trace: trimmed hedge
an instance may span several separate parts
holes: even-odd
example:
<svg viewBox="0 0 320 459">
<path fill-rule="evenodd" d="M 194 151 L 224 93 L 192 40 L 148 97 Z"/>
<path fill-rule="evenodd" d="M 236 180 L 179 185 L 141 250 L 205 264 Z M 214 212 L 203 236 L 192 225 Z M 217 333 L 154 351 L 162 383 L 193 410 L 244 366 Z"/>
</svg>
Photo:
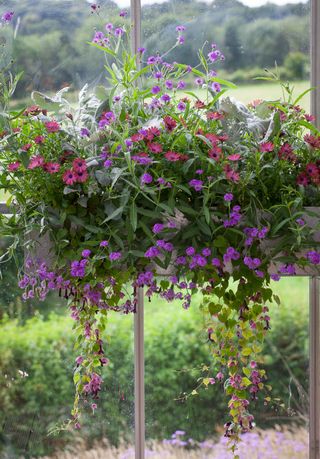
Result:
<svg viewBox="0 0 320 459">
<path fill-rule="evenodd" d="M 105 388 L 97 412 L 93 417 L 88 406 L 87 417 L 80 432 L 62 432 L 57 436 L 47 436 L 47 431 L 67 418 L 73 399 L 72 369 L 76 355 L 73 350 L 71 319 L 52 313 L 46 321 L 39 315 L 20 325 L 16 321 L 4 319 L 0 326 L 0 405 L 1 419 L 0 446 L 1 458 L 16 458 L 20 454 L 25 458 L 49 453 L 55 449 L 64 448 L 66 444 L 80 435 L 90 444 L 96 439 L 107 436 L 112 444 L 118 444 L 120 439 L 133 440 L 134 419 L 133 354 L 133 316 L 111 317 L 109 331 L 111 338 L 107 346 L 107 353 L 113 371 L 105 370 Z M 145 357 L 146 361 L 146 429 L 148 438 L 167 438 L 177 429 L 185 430 L 191 438 L 202 440 L 213 434 L 217 425 L 221 425 L 225 414 L 222 388 L 217 384 L 185 400 L 183 394 L 190 394 L 195 387 L 203 365 L 210 365 L 210 354 L 202 316 L 196 305 L 186 312 L 178 306 L 158 301 L 146 305 Z M 287 399 L 289 383 L 294 394 L 298 383 L 307 388 L 308 334 L 306 300 L 296 293 L 295 298 L 287 298 L 291 306 L 275 310 L 270 340 L 266 344 L 267 357 L 265 362 L 273 390 L 272 396 Z M 257 419 L 260 426 L 266 425 L 269 415 L 275 416 L 275 412 L 259 404 Z M 305 281 L 297 279 L 296 292 L 301 291 Z M 303 404 L 297 404 L 296 409 L 303 410 Z M 292 381 L 291 369 L 296 379 Z"/>
</svg>

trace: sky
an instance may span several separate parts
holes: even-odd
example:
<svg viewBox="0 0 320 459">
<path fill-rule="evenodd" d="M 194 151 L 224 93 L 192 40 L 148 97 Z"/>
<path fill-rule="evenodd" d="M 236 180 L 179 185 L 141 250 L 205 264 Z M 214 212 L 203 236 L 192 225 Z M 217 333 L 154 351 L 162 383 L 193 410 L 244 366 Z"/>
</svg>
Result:
<svg viewBox="0 0 320 459">
<path fill-rule="evenodd" d="M 299 3 L 304 2 L 304 3 L 308 0 L 271 0 L 273 1 L 265 0 L 240 0 L 242 3 L 248 6 L 253 7 L 257 7 L 267 3 L 274 3 L 279 5 L 283 5 L 289 3 Z M 142 5 L 148 4 L 159 3 L 166 1 L 167 0 L 141 0 Z M 116 1 L 119 5 L 120 6 L 127 6 L 130 2 L 130 0 L 116 0 Z"/>
</svg>

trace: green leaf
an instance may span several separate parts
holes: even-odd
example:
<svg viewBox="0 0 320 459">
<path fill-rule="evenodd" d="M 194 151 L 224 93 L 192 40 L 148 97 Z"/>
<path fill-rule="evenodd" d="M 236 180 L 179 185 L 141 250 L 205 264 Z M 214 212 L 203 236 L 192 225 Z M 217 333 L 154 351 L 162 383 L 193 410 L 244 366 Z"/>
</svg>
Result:
<svg viewBox="0 0 320 459">
<path fill-rule="evenodd" d="M 137 208 L 135 202 L 133 201 L 130 207 L 130 223 L 134 232 L 136 231 L 137 227 Z"/>
<path fill-rule="evenodd" d="M 111 213 L 102 223 L 103 224 L 111 220 L 115 220 L 119 217 L 120 217 L 123 212 L 124 209 L 123 206 L 120 206 Z"/>
<path fill-rule="evenodd" d="M 214 303 L 210 302 L 212 303 L 209 303 L 208 308 L 211 315 L 213 315 L 219 313 L 221 311 L 222 307 L 220 304 Z"/>
<path fill-rule="evenodd" d="M 213 243 L 214 247 L 219 248 L 225 248 L 229 246 L 228 242 L 223 236 L 219 235 L 214 241 Z"/>
</svg>

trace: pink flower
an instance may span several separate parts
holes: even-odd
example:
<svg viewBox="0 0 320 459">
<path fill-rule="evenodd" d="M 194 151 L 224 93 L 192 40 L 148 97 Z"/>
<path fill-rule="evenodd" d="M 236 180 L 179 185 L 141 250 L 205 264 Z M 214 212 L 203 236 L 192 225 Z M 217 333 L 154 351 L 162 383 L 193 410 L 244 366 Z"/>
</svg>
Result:
<svg viewBox="0 0 320 459">
<path fill-rule="evenodd" d="M 11 173 L 12 172 L 16 170 L 20 167 L 21 163 L 18 161 L 11 163 L 8 165 L 8 169 Z"/>
<path fill-rule="evenodd" d="M 167 152 L 166 152 L 164 156 L 168 161 L 175 162 L 182 160 L 187 160 L 188 158 L 188 156 L 177 152 L 169 151 Z"/>
<path fill-rule="evenodd" d="M 73 171 L 75 175 L 76 179 L 77 182 L 82 183 L 86 182 L 89 176 L 86 170 L 82 171 L 83 170 L 76 170 L 74 171 Z"/>
<path fill-rule="evenodd" d="M 55 121 L 50 121 L 45 123 L 45 126 L 48 132 L 51 133 L 58 132 L 60 129 L 60 124 Z"/>
<path fill-rule="evenodd" d="M 162 145 L 158 143 L 149 143 L 147 146 L 149 150 L 153 153 L 161 153 L 163 150 Z"/>
<path fill-rule="evenodd" d="M 227 180 L 233 181 L 234 182 L 238 182 L 240 179 L 239 173 L 238 173 L 232 169 L 229 165 L 226 165 L 224 168 L 225 175 Z"/>
<path fill-rule="evenodd" d="M 30 144 L 26 144 L 21 147 L 22 150 L 24 151 L 28 151 L 32 146 L 32 144 L 28 143 Z"/>
<path fill-rule="evenodd" d="M 68 185 L 73 185 L 77 180 L 77 179 L 76 175 L 74 171 L 70 169 L 67 169 L 63 175 L 63 178 L 62 178 L 65 184 L 66 183 Z"/>
<path fill-rule="evenodd" d="M 53 174 L 59 172 L 60 168 L 60 164 L 58 163 L 49 162 L 44 165 L 44 170 L 51 174 Z"/>
<path fill-rule="evenodd" d="M 309 182 L 307 175 L 303 172 L 299 174 L 296 181 L 298 185 L 307 186 Z"/>
<path fill-rule="evenodd" d="M 310 122 L 315 121 L 315 116 L 309 114 L 305 114 L 304 116 L 306 120 L 306 121 Z"/>
<path fill-rule="evenodd" d="M 45 137 L 40 135 L 41 136 L 37 136 L 34 138 L 34 142 L 37 144 L 41 144 L 44 143 L 45 139 Z"/>
<path fill-rule="evenodd" d="M 73 162 L 73 167 L 74 171 L 79 172 L 79 171 L 83 172 L 87 170 L 87 168 L 86 161 L 84 159 L 80 158 L 76 158 Z"/>
<path fill-rule="evenodd" d="M 265 143 L 260 144 L 260 152 L 272 152 L 274 149 L 274 144 L 271 142 L 263 142 Z"/>
<path fill-rule="evenodd" d="M 40 155 L 36 155 L 36 156 L 31 157 L 30 164 L 29 162 L 28 169 L 34 169 L 38 167 L 42 167 L 43 166 L 45 162 L 44 158 Z"/>
<path fill-rule="evenodd" d="M 230 161 L 238 161 L 240 159 L 241 155 L 239 154 L 234 154 L 229 156 L 226 158 Z"/>
</svg>

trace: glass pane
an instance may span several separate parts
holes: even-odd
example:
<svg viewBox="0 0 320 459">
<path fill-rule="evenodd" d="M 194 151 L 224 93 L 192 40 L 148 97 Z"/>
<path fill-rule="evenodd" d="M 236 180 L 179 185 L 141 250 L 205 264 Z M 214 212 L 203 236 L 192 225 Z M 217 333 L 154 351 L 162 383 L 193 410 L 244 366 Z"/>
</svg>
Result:
<svg viewBox="0 0 320 459">
<path fill-rule="evenodd" d="M 232 96 L 246 104 L 257 99 L 275 100 L 283 95 L 279 82 L 253 79 L 259 76 L 268 77 L 277 71 L 282 80 L 291 82 L 297 96 L 309 86 L 309 3 L 253 1 L 234 2 L 229 1 L 202 2 L 173 0 L 169 2 L 142 0 L 142 27 L 143 45 L 147 50 L 146 56 L 156 55 L 165 56 L 165 61 L 185 63 L 195 67 L 198 62 L 197 53 L 206 41 L 203 54 L 208 55 L 213 42 L 226 58 L 216 61 L 213 66 L 219 77 L 235 83 L 239 88 L 229 90 L 224 96 Z M 195 301 L 189 311 L 182 310 L 179 304 L 168 304 L 154 299 L 146 308 L 146 433 L 149 440 L 155 440 L 154 444 L 149 443 L 147 448 L 177 457 L 192 457 L 229 458 L 223 428 L 226 417 L 225 398 L 222 387 L 216 383 L 208 386 L 208 390 L 189 396 L 197 386 L 197 379 L 203 376 L 203 368 L 210 367 L 210 352 L 202 314 L 199 310 L 200 301 Z M 240 458 L 277 459 L 291 457 L 308 458 L 308 361 L 308 278 L 287 278 L 272 286 L 281 300 L 281 306 L 271 305 L 271 331 L 265 345 L 265 365 L 268 375 L 267 384 L 273 387 L 271 394 L 273 402 L 264 407 L 263 401 L 258 403 L 254 411 L 257 429 L 245 436 L 240 451 Z M 196 76 L 190 73 L 185 79 L 187 91 L 193 91 L 201 100 L 205 100 L 206 91 L 195 84 Z M 179 24 L 185 26 L 185 42 L 166 53 L 178 41 L 176 28 Z M 305 109 L 309 110 L 309 94 L 298 102 Z"/>
</svg>

